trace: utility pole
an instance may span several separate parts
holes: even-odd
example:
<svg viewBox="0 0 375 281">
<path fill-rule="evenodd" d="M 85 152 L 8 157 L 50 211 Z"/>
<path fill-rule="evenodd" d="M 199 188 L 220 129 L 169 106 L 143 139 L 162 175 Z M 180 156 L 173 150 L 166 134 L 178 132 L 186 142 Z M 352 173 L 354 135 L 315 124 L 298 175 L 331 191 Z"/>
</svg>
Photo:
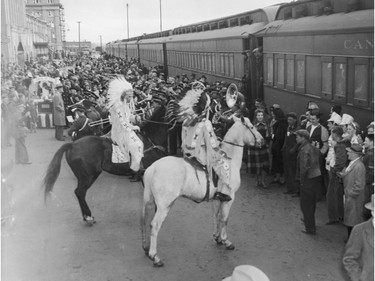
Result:
<svg viewBox="0 0 375 281">
<path fill-rule="evenodd" d="M 79 44 L 78 51 L 78 55 L 79 55 L 81 50 L 80 41 L 80 25 L 81 21 L 76 22 L 78 23 L 78 46 Z"/>
<path fill-rule="evenodd" d="M 161 0 L 159 0 L 160 2 L 159 1 L 160 5 L 160 31 L 162 31 L 162 7 Z"/>
<path fill-rule="evenodd" d="M 126 4 L 127 10 L 127 37 L 129 40 L 129 20 L 128 7 L 128 3 Z"/>
<path fill-rule="evenodd" d="M 100 47 L 101 53 L 103 53 L 102 46 L 102 35 L 98 35 L 100 36 Z"/>
</svg>

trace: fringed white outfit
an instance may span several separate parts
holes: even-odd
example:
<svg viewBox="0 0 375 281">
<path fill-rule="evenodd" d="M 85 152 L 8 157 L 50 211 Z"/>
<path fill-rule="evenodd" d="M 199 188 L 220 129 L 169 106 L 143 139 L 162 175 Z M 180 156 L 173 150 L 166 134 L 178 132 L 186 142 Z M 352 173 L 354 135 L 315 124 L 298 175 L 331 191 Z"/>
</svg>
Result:
<svg viewBox="0 0 375 281">
<path fill-rule="evenodd" d="M 111 132 L 111 138 L 118 146 L 114 146 L 114 156 L 112 159 L 113 162 L 130 162 L 130 168 L 134 171 L 138 171 L 140 168 L 141 159 L 143 158 L 143 143 L 134 131 L 140 128 L 130 123 L 136 118 L 133 114 L 135 108 L 133 98 L 128 103 L 126 100 L 126 95 L 132 93 L 133 90 L 131 84 L 127 82 L 124 78 L 116 78 L 110 82 L 108 93 L 112 127 Z"/>
</svg>

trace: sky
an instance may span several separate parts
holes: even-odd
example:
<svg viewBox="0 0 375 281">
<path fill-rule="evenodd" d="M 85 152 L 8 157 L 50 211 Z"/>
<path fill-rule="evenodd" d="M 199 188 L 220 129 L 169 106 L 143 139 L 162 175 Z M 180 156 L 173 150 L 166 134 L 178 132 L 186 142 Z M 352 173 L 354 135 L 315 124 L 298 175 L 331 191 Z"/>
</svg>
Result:
<svg viewBox="0 0 375 281">
<path fill-rule="evenodd" d="M 66 41 L 78 41 L 78 21 L 81 21 L 80 28 L 80 37 L 81 41 L 90 41 L 96 44 L 100 44 L 100 34 L 102 37 L 102 42 L 103 46 L 107 43 L 115 40 L 127 38 L 127 11 L 126 4 L 128 4 L 129 30 L 129 37 L 139 36 L 145 33 L 152 33 L 160 31 L 160 2 L 162 9 L 162 30 L 168 30 L 181 26 L 241 13 L 288 1 L 276 0 L 60 0 L 64 8 L 65 16 Z"/>
</svg>

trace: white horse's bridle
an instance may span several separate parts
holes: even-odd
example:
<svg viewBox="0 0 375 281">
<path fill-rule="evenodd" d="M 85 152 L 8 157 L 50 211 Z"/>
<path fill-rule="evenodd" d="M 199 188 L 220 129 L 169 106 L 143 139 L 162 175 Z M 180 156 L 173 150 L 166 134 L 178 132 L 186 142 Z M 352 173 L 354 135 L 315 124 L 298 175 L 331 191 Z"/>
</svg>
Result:
<svg viewBox="0 0 375 281">
<path fill-rule="evenodd" d="M 254 138 L 255 142 L 255 146 L 257 147 L 261 147 L 263 143 L 263 141 L 258 139 L 253 131 L 254 129 L 254 125 L 250 126 L 243 121 L 241 119 L 241 123 L 250 131 Z M 222 142 L 235 146 L 239 147 L 243 147 L 246 145 L 242 145 L 227 141 L 223 140 Z"/>
</svg>

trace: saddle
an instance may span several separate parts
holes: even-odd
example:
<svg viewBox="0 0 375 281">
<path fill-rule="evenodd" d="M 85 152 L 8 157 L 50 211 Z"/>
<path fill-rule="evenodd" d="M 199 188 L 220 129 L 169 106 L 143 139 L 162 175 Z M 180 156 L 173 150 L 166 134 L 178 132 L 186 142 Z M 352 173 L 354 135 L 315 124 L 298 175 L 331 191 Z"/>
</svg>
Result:
<svg viewBox="0 0 375 281">
<path fill-rule="evenodd" d="M 197 159 L 197 158 L 189 154 L 185 154 L 187 155 L 184 155 L 183 159 L 195 168 L 195 171 L 199 170 L 200 171 L 204 171 L 206 176 L 206 192 L 205 196 L 202 201 L 196 201 L 194 202 L 199 203 L 205 201 L 209 201 L 209 193 L 210 183 L 209 174 L 207 168 L 207 166 L 200 163 Z M 212 181 L 214 185 L 214 187 L 217 187 L 218 181 L 218 176 L 214 170 L 212 168 Z"/>
</svg>

